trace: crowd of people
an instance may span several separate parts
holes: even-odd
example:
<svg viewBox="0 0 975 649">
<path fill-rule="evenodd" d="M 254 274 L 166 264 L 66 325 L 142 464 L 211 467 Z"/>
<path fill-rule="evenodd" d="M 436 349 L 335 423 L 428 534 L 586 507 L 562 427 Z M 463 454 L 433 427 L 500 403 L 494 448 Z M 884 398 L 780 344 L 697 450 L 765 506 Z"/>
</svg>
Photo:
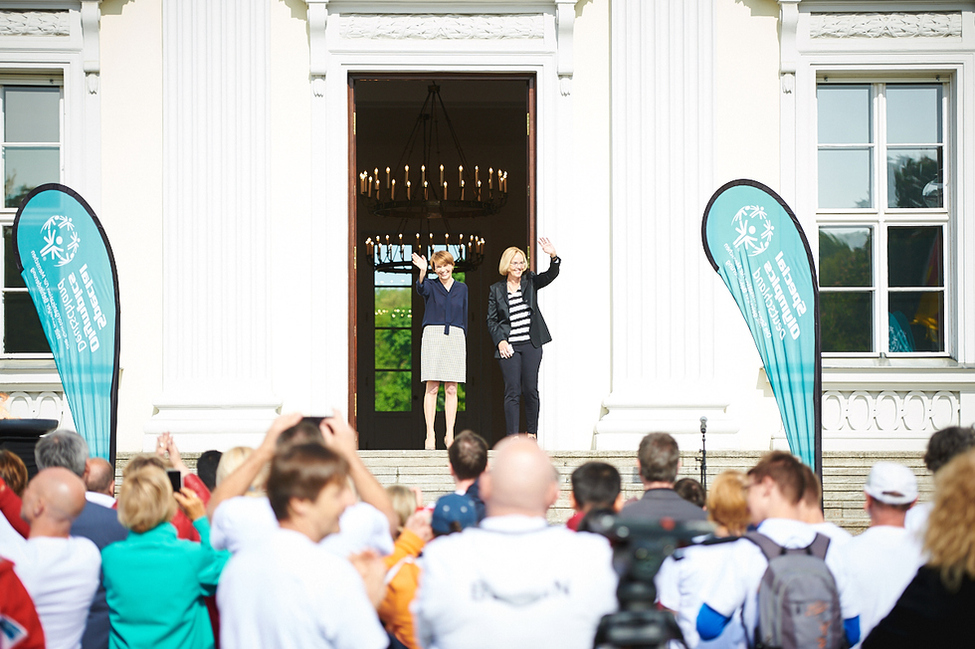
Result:
<svg viewBox="0 0 975 649">
<path fill-rule="evenodd" d="M 117 489 L 112 464 L 90 456 L 83 437 L 62 429 L 40 439 L 34 452 L 39 472 L 29 481 L 22 459 L 5 450 L 0 458 L 0 648 L 273 648 L 277 647 L 398 648 L 592 647 L 603 618 L 633 605 L 618 598 L 619 569 L 628 542 L 592 532 L 607 520 L 698 525 L 710 520 L 712 530 L 664 558 L 648 589 L 650 609 L 672 612 L 670 647 L 887 647 L 958 646 L 970 637 L 975 589 L 975 430 L 955 427 L 937 432 L 924 458 L 935 479 L 935 499 L 918 506 L 918 481 L 910 469 L 890 461 L 874 464 L 862 489 L 870 527 L 856 536 L 825 520 L 817 474 L 788 452 L 769 452 L 746 472 L 725 471 L 705 489 L 694 480 L 677 481 L 681 458 L 675 438 L 663 432 L 646 435 L 636 452 L 643 497 L 623 503 L 621 473 L 608 462 L 587 462 L 571 473 L 571 502 L 576 514 L 564 525 L 550 525 L 546 517 L 560 494 L 560 476 L 548 455 L 528 435 L 510 436 L 498 444 L 489 464 L 486 440 L 468 430 L 457 435 L 447 453 L 456 490 L 428 504 L 418 490 L 401 485 L 382 486 L 358 457 L 355 431 L 336 413 L 328 418 L 278 417 L 258 447 L 203 454 L 194 473 L 186 466 L 171 435 L 160 436 L 156 452 L 130 458 Z"/>
</svg>

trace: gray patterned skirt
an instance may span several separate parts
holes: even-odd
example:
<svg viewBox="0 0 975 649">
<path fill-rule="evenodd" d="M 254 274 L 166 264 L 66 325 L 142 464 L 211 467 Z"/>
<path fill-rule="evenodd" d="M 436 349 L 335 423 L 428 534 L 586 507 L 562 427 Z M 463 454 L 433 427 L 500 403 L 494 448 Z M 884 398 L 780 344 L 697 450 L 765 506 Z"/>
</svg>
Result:
<svg viewBox="0 0 975 649">
<path fill-rule="evenodd" d="M 449 335 L 444 334 L 444 325 L 429 325 L 423 328 L 421 347 L 421 382 L 433 381 L 466 383 L 466 336 L 464 330 L 458 327 L 450 326 Z"/>
</svg>

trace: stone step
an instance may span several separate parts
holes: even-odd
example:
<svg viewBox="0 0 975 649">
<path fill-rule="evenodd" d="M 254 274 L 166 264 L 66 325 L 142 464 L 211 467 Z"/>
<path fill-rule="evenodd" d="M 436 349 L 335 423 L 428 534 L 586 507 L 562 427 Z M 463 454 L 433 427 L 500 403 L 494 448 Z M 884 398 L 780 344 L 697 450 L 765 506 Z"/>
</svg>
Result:
<svg viewBox="0 0 975 649">
<path fill-rule="evenodd" d="M 868 526 L 868 518 L 862 508 L 864 500 L 863 487 L 870 469 L 874 463 L 883 460 L 901 463 L 912 469 L 918 479 L 921 500 L 929 500 L 933 493 L 933 480 L 924 465 L 922 453 L 899 452 L 893 453 L 867 452 L 828 452 L 823 456 L 824 511 L 827 519 L 856 534 Z M 427 503 L 453 490 L 446 451 L 369 450 L 360 452 L 364 463 L 384 486 L 398 483 L 421 488 Z M 559 499 L 549 513 L 549 520 L 554 523 L 565 522 L 572 514 L 569 502 L 571 472 L 583 463 L 595 460 L 610 463 L 621 472 L 624 498 L 639 497 L 643 492 L 636 463 L 636 453 L 625 451 L 557 451 L 551 453 L 553 463 L 559 471 L 561 492 Z M 725 470 L 746 471 L 758 461 L 763 453 L 756 451 L 711 451 L 706 456 L 708 483 Z M 700 480 L 701 451 L 682 452 L 682 465 L 679 477 L 690 477 Z M 131 454 L 119 454 L 117 466 L 117 481 L 121 481 L 121 472 Z M 190 468 L 194 468 L 198 454 L 186 453 L 184 459 Z"/>
</svg>

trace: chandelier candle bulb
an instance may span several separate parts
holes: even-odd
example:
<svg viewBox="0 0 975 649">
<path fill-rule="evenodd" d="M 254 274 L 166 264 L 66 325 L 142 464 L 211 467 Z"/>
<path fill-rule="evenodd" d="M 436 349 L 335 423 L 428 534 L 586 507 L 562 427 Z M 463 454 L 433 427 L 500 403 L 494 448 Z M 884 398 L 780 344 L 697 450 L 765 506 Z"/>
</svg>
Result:
<svg viewBox="0 0 975 649">
<path fill-rule="evenodd" d="M 465 198 L 465 183 L 463 179 L 461 179 L 459 183 L 460 185 L 460 200 L 464 200 Z"/>
<path fill-rule="evenodd" d="M 396 183 L 395 179 L 392 179 L 391 184 L 390 192 L 391 192 L 390 196 L 390 200 L 395 200 L 395 191 Z"/>
<path fill-rule="evenodd" d="M 411 184 L 409 180 L 407 180 L 406 183 L 406 190 L 407 200 L 411 200 Z"/>
<path fill-rule="evenodd" d="M 459 185 L 463 187 L 463 165 L 458 166 L 458 173 Z"/>
<path fill-rule="evenodd" d="M 474 173 L 474 177 L 475 183 L 478 187 L 480 182 L 479 179 L 479 166 L 475 166 Z"/>
<path fill-rule="evenodd" d="M 424 187 L 426 187 L 426 182 L 425 169 L 425 165 L 421 165 L 421 180 Z"/>
<path fill-rule="evenodd" d="M 447 200 L 447 194 L 448 184 L 445 180 L 443 183 L 443 200 Z"/>
<path fill-rule="evenodd" d="M 389 190 L 391 185 L 391 173 L 390 167 L 387 166 L 386 169 L 387 190 Z"/>
<path fill-rule="evenodd" d="M 405 165 L 405 173 L 404 180 L 409 183 L 409 169 L 410 169 L 409 165 Z"/>
<path fill-rule="evenodd" d="M 441 184 L 444 184 L 444 166 L 442 163 L 440 166 L 440 180 Z"/>
<path fill-rule="evenodd" d="M 429 196 L 428 191 L 428 182 L 424 180 L 423 182 L 424 194 L 424 200 L 428 200 Z"/>
<path fill-rule="evenodd" d="M 479 202 L 481 199 L 481 183 L 478 179 L 478 181 L 476 181 L 476 193 L 477 191 L 476 197 Z"/>
<path fill-rule="evenodd" d="M 368 179 L 368 197 L 372 198 L 372 178 L 371 175 Z"/>
</svg>

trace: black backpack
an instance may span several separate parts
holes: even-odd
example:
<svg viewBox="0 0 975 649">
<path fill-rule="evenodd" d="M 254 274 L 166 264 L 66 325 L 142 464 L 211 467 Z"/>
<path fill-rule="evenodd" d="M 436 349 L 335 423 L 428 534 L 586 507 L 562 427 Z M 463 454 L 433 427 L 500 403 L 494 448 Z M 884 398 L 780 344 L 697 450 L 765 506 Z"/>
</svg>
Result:
<svg viewBox="0 0 975 649">
<path fill-rule="evenodd" d="M 761 580 L 758 592 L 757 623 L 754 636 L 754 646 L 758 649 L 840 649 L 846 646 L 841 608 L 835 580 L 824 560 L 830 539 L 819 533 L 807 548 L 791 549 L 783 548 L 766 536 L 757 532 L 749 532 L 744 536 L 761 549 L 768 561 L 768 567 Z"/>
</svg>

